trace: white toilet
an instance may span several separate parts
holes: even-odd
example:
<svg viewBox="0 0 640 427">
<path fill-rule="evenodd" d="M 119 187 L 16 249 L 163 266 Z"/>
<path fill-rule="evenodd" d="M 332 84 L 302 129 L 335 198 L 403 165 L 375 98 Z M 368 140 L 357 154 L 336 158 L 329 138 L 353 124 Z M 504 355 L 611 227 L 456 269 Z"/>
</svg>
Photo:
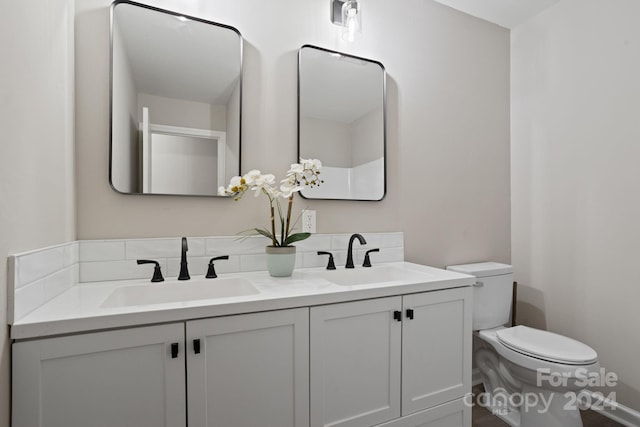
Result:
<svg viewBox="0 0 640 427">
<path fill-rule="evenodd" d="M 513 275 L 511 265 L 490 262 L 450 266 L 446 269 L 477 277 L 473 298 L 474 360 L 481 373 L 485 391 L 478 402 L 513 427 L 582 427 L 582 423 L 578 407 L 580 390 L 584 389 L 588 379 L 598 375 L 599 365 L 596 352 L 585 344 L 564 336 L 524 326 L 505 327 L 509 321 L 512 303 Z"/>
</svg>

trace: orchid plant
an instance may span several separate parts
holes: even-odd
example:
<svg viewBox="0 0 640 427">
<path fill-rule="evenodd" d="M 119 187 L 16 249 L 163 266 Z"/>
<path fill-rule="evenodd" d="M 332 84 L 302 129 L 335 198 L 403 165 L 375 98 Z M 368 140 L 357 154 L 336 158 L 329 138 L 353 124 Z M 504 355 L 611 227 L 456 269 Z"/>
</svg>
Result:
<svg viewBox="0 0 640 427">
<path fill-rule="evenodd" d="M 279 187 L 277 186 L 275 176 L 271 174 L 263 174 L 258 170 L 252 170 L 243 176 L 237 176 L 232 178 L 228 187 L 219 187 L 218 194 L 225 196 L 232 196 L 236 202 L 249 190 L 255 191 L 255 197 L 263 194 L 269 199 L 271 229 L 263 228 L 250 228 L 249 233 L 262 235 L 270 239 L 274 247 L 282 247 L 289 246 L 293 243 L 310 237 L 311 233 L 303 232 L 292 233 L 298 220 L 291 224 L 291 217 L 294 194 L 306 186 L 312 188 L 319 185 L 323 182 L 319 177 L 322 165 L 320 160 L 314 159 L 300 159 L 300 163 L 292 164 L 284 179 L 280 181 Z M 281 206 L 281 198 L 288 201 L 285 215 Z M 277 209 L 280 232 L 276 235 L 276 222 L 275 213 Z"/>
</svg>

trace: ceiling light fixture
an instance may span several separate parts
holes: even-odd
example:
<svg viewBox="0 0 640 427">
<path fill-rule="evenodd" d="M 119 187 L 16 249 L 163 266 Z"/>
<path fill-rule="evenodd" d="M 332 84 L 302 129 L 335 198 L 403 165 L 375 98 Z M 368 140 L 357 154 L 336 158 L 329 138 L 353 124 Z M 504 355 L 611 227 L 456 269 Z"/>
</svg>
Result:
<svg viewBox="0 0 640 427">
<path fill-rule="evenodd" d="M 331 21 L 335 24 L 343 27 L 342 32 L 342 38 L 346 41 L 352 42 L 360 36 L 362 32 L 361 14 L 362 12 L 361 5 L 361 1 L 355 0 L 331 0 Z"/>
</svg>

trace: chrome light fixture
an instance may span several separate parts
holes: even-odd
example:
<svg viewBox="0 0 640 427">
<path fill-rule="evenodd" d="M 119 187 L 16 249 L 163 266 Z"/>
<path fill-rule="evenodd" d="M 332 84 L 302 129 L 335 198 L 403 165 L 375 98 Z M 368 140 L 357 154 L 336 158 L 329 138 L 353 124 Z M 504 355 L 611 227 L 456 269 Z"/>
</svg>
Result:
<svg viewBox="0 0 640 427">
<path fill-rule="evenodd" d="M 346 41 L 352 42 L 358 38 L 361 34 L 362 30 L 361 16 L 362 10 L 361 5 L 361 1 L 355 0 L 331 0 L 331 20 L 334 24 L 342 26 L 342 38 Z"/>
</svg>

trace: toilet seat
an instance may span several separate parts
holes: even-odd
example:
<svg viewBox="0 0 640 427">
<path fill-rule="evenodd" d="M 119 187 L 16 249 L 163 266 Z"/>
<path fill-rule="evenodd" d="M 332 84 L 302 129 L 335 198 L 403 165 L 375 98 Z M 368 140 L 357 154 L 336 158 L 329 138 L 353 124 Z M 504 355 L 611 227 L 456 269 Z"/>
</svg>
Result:
<svg viewBox="0 0 640 427">
<path fill-rule="evenodd" d="M 567 365 L 589 365 L 597 362 L 597 353 L 590 347 L 585 344 L 570 338 L 550 332 L 522 326 L 514 326 L 516 327 L 507 328 L 496 331 L 495 335 L 500 343 L 506 347 L 521 354 L 550 362 Z"/>
</svg>

